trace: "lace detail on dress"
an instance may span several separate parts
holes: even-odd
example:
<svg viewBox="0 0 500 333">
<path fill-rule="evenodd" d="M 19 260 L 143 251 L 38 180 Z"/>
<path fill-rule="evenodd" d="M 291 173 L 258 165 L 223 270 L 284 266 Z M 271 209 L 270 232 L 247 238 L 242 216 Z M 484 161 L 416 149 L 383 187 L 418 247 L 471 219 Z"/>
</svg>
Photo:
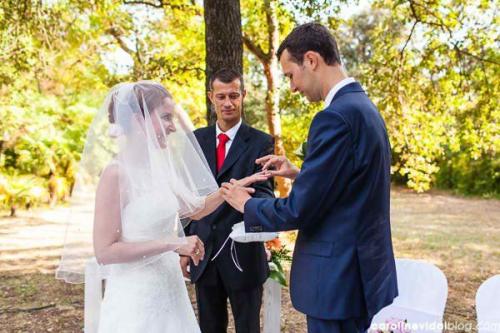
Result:
<svg viewBox="0 0 500 333">
<path fill-rule="evenodd" d="M 174 252 L 167 252 L 161 255 L 150 258 L 145 258 L 142 264 L 132 263 L 111 265 L 106 282 L 105 294 L 102 305 L 99 326 L 99 333 L 113 332 L 162 333 L 195 333 L 200 332 L 196 319 L 187 291 L 179 264 L 179 255 Z M 166 210 L 171 209 L 165 203 L 165 198 L 161 201 L 153 196 L 146 196 L 139 200 L 129 203 L 122 220 L 124 239 L 136 241 L 149 237 L 153 232 L 156 236 L 170 223 L 177 223 L 178 216 L 174 208 L 171 214 L 166 214 Z M 156 219 L 159 216 L 169 216 L 169 218 Z M 141 224 L 133 223 L 137 219 L 141 219 Z"/>
</svg>

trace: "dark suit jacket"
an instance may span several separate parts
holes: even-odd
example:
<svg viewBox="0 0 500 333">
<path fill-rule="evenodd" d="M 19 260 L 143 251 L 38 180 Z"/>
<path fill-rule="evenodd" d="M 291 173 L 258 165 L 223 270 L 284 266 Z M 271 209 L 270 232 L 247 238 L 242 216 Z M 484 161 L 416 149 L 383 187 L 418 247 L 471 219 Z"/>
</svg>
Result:
<svg viewBox="0 0 500 333">
<path fill-rule="evenodd" d="M 257 158 L 273 153 L 273 141 L 271 136 L 242 123 L 227 154 L 221 171 L 216 175 L 216 132 L 215 125 L 199 129 L 194 132 L 219 186 L 224 182 L 229 182 L 231 178 L 240 179 L 260 171 L 260 167 L 254 162 Z M 216 264 L 225 285 L 234 290 L 251 289 L 263 284 L 269 275 L 269 271 L 263 243 L 235 243 L 238 259 L 243 272 L 238 271 L 231 258 L 230 251 L 231 240 L 229 240 L 220 254 L 211 264 Z M 191 263 L 190 269 L 192 282 L 198 282 L 204 272 L 209 261 L 221 247 L 232 230 L 232 225 L 243 221 L 243 215 L 224 202 L 216 211 L 199 221 L 194 221 L 190 224 L 188 234 L 196 234 L 204 242 L 206 254 L 204 260 L 196 267 Z M 274 197 L 272 180 L 252 185 L 256 190 L 252 197 L 265 198 L 270 198 Z M 204 276 L 203 281 L 208 282 L 216 277 Z"/>
<path fill-rule="evenodd" d="M 350 83 L 337 92 L 330 106 L 315 116 L 310 127 L 307 154 L 300 173 L 296 179 L 289 197 L 282 199 L 251 199 L 246 203 L 244 219 L 247 231 L 272 231 L 298 229 L 299 234 L 296 242 L 291 271 L 291 297 L 293 305 L 300 311 L 320 319 L 339 320 L 363 316 L 372 316 L 392 302 L 398 294 L 390 225 L 390 171 L 391 157 L 390 146 L 384 122 L 378 111 L 358 83 Z"/>
</svg>

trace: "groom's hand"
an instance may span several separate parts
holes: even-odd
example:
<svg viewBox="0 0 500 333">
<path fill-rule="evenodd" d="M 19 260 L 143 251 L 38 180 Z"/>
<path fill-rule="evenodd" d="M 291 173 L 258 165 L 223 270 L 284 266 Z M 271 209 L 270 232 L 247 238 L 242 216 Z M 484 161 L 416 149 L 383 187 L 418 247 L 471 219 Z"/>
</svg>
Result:
<svg viewBox="0 0 500 333">
<path fill-rule="evenodd" d="M 244 206 L 247 201 L 251 198 L 250 194 L 256 191 L 252 188 L 243 187 L 237 184 L 239 183 L 235 179 L 231 179 L 231 183 L 222 183 L 221 189 L 222 195 L 225 201 L 229 203 L 232 207 L 239 211 L 239 212 L 244 213 Z"/>
<path fill-rule="evenodd" d="M 261 165 L 263 174 L 269 176 L 278 176 L 286 178 L 295 179 L 300 171 L 300 169 L 291 163 L 285 156 L 271 155 L 267 155 L 256 160 L 256 164 Z"/>
<path fill-rule="evenodd" d="M 188 270 L 190 259 L 190 257 L 184 256 L 180 256 L 180 264 L 183 276 L 188 279 L 190 279 L 190 273 Z"/>
</svg>

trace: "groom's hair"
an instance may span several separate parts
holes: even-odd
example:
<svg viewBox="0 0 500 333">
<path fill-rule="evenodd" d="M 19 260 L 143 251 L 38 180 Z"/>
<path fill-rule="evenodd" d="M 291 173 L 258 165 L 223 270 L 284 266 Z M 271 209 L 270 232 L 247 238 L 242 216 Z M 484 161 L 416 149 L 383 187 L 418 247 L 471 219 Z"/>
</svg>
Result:
<svg viewBox="0 0 500 333">
<path fill-rule="evenodd" d="M 234 81 L 235 79 L 239 79 L 240 83 L 240 88 L 242 92 L 244 89 L 244 84 L 243 77 L 240 73 L 235 70 L 228 68 L 222 68 L 216 71 L 210 76 L 209 83 L 210 90 L 213 90 L 213 84 L 215 80 L 218 80 L 224 83 L 230 83 Z"/>
<path fill-rule="evenodd" d="M 287 50 L 290 55 L 293 62 L 300 64 L 302 64 L 304 59 L 304 54 L 309 51 L 313 51 L 319 53 L 327 65 L 341 64 L 340 53 L 335 39 L 328 29 L 322 25 L 317 23 L 308 23 L 295 27 L 292 31 L 281 44 L 276 54 L 279 61 L 285 49 Z"/>
</svg>

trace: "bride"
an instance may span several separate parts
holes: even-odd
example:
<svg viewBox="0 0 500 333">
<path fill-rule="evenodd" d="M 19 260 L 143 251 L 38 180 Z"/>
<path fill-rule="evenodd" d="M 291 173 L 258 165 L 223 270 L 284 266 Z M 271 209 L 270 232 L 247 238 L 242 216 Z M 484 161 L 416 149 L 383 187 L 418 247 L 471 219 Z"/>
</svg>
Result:
<svg viewBox="0 0 500 333">
<path fill-rule="evenodd" d="M 98 332 L 142 332 L 191 333 L 200 331 L 188 295 L 179 264 L 179 255 L 189 256 L 196 265 L 204 256 L 203 242 L 196 236 L 184 237 L 183 223 L 201 218 L 213 212 L 223 201 L 222 196 L 200 148 L 193 134 L 189 118 L 176 106 L 170 93 L 160 84 L 148 81 L 120 84 L 111 89 L 100 112 L 96 116 L 89 130 L 73 194 L 73 208 L 66 232 L 64 252 L 55 277 L 71 283 L 81 283 L 94 278 L 107 280 L 101 307 Z M 85 276 L 85 266 L 94 259 L 99 265 L 99 276 Z M 267 179 L 261 173 L 237 181 L 243 186 Z M 95 202 L 94 209 L 86 209 L 87 202 Z"/>
</svg>

